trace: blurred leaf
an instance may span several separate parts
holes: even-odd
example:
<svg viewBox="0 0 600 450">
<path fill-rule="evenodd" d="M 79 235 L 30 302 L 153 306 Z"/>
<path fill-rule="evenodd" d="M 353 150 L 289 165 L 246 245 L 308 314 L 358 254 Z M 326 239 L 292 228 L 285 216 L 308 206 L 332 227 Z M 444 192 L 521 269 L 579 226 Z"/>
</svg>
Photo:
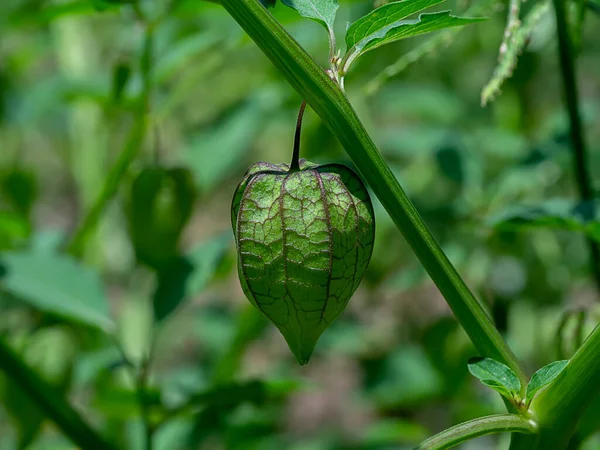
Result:
<svg viewBox="0 0 600 450">
<path fill-rule="evenodd" d="M 114 325 L 109 313 L 108 301 L 103 291 L 103 286 L 97 273 L 90 269 L 78 263 L 72 257 L 42 252 L 25 251 L 19 252 L 5 252 L 0 257 L 0 262 L 5 266 L 6 274 L 3 280 L 4 289 L 42 311 L 62 316 L 107 331 L 113 330 Z"/>
<path fill-rule="evenodd" d="M 464 364 L 464 361 L 473 350 L 473 346 L 469 339 L 453 317 L 443 317 L 428 327 L 424 332 L 422 340 L 424 349 L 433 365 L 438 369 L 439 373 L 443 374 L 446 391 L 450 394 L 457 392 L 462 386 L 464 380 L 468 373 L 467 369 Z"/>
<path fill-rule="evenodd" d="M 97 388 L 95 392 L 95 396 L 92 402 L 94 408 L 110 419 L 123 420 L 139 417 L 140 411 L 140 394 L 137 390 L 110 385 L 105 385 Z M 161 393 L 155 388 L 147 388 L 144 395 L 149 408 L 159 414 L 162 410 Z"/>
<path fill-rule="evenodd" d="M 51 3 L 46 5 L 38 11 L 33 11 L 29 8 L 17 9 L 9 15 L 8 20 L 9 24 L 16 27 L 20 27 L 28 25 L 41 25 L 66 16 L 81 14 L 86 14 L 95 13 L 92 0 L 75 0 L 61 3 Z"/>
<path fill-rule="evenodd" d="M 443 392 L 443 384 L 441 378 L 420 347 L 404 347 L 395 352 L 386 359 L 377 374 L 379 381 L 373 386 L 371 394 L 382 408 L 410 408 L 423 403 L 434 398 Z"/>
<path fill-rule="evenodd" d="M 480 380 L 481 383 L 495 390 L 507 399 L 513 401 L 520 396 L 521 383 L 518 378 L 510 368 L 499 362 L 489 358 L 476 357 L 469 360 L 468 367 L 471 374 Z"/>
<path fill-rule="evenodd" d="M 123 93 L 130 78 L 131 73 L 131 69 L 129 65 L 125 63 L 118 63 L 114 68 L 113 73 L 112 94 L 112 98 L 113 102 L 118 103 L 121 101 Z"/>
<path fill-rule="evenodd" d="M 542 1 L 534 6 L 521 23 L 517 21 L 518 29 L 514 31 L 510 39 L 500 48 L 499 63 L 495 69 L 491 79 L 482 90 L 481 99 L 483 107 L 496 96 L 505 80 L 511 77 L 517 65 L 517 61 L 519 56 L 527 45 L 534 28 L 549 10 L 550 5 L 550 1 Z"/>
<path fill-rule="evenodd" d="M 416 444 L 426 439 L 430 433 L 428 429 L 418 423 L 412 421 L 400 419 L 384 419 L 376 422 L 367 428 L 361 442 L 365 446 L 376 448 L 391 446 L 396 446 L 401 443 Z"/>
<path fill-rule="evenodd" d="M 233 235 L 229 232 L 213 236 L 194 248 L 186 255 L 187 259 L 194 269 L 188 281 L 186 295 L 191 296 L 199 294 L 214 276 L 222 259 L 233 244 Z"/>
<path fill-rule="evenodd" d="M 242 358 L 248 346 L 261 335 L 264 330 L 268 325 L 268 322 L 263 315 L 258 312 L 255 307 L 251 305 L 247 305 L 238 317 L 235 332 L 227 350 L 219 358 L 215 365 L 211 380 L 216 383 L 220 383 L 228 381 L 234 378 L 239 371 Z"/>
<path fill-rule="evenodd" d="M 129 232 L 139 261 L 159 271 L 165 266 L 171 264 L 178 254 L 178 245 L 181 234 L 192 213 L 196 195 L 191 173 L 187 169 L 181 168 L 166 169 L 161 167 L 150 167 L 141 171 L 132 183 L 127 208 L 127 216 L 129 224 Z"/>
<path fill-rule="evenodd" d="M 189 397 L 184 408 L 195 408 L 199 406 L 207 406 L 223 408 L 231 408 L 246 402 L 256 404 L 262 404 L 268 401 L 282 399 L 286 397 L 297 390 L 299 386 L 296 382 L 284 380 L 278 381 L 266 381 L 253 380 L 242 382 L 221 384 L 193 394 Z"/>
<path fill-rule="evenodd" d="M 438 150 L 436 154 L 436 158 L 440 171 L 449 179 L 462 186 L 465 180 L 464 165 L 462 156 L 460 152 L 456 147 L 452 146 L 453 147 L 443 147 Z"/>
<path fill-rule="evenodd" d="M 195 34 L 190 37 L 176 41 L 168 50 L 155 64 L 152 75 L 155 81 L 159 83 L 167 81 L 171 76 L 179 71 L 187 68 L 190 63 L 204 51 L 213 48 L 218 43 L 222 41 L 223 37 L 213 33 L 207 32 L 208 33 Z"/>
<path fill-rule="evenodd" d="M 18 212 L 25 217 L 28 217 L 35 201 L 38 195 L 37 182 L 34 174 L 29 171 L 18 169 L 10 171 L 2 176 L 1 183 L 2 194 L 11 206 L 14 211 Z"/>
<path fill-rule="evenodd" d="M 275 6 L 276 2 L 276 0 L 260 0 L 261 3 L 266 7 L 271 7 Z"/>
<path fill-rule="evenodd" d="M 302 16 L 313 20 L 323 25 L 332 33 L 337 10 L 339 6 L 337 0 L 281 0 L 283 4 L 297 10 Z"/>
<path fill-rule="evenodd" d="M 157 282 L 153 297 L 154 321 L 159 322 L 167 318 L 181 303 L 185 299 L 187 283 L 195 269 L 194 265 L 184 257 L 180 257 L 173 260 L 161 268 L 157 273 Z M 205 256 L 207 260 L 215 255 L 208 254 Z"/>
<path fill-rule="evenodd" d="M 28 236 L 31 230 L 31 227 L 28 221 L 20 215 L 16 213 L 4 212 L 0 211 L 0 250 L 8 249 L 13 247 L 20 241 L 24 241 Z"/>
<path fill-rule="evenodd" d="M 75 350 L 73 338 L 65 329 L 58 327 L 40 329 L 30 337 L 26 338 L 21 352 L 24 360 L 28 365 L 37 371 L 39 375 L 59 392 L 64 393 L 69 386 Z M 26 448 L 37 436 L 45 419 L 45 415 L 23 390 L 18 384 L 7 378 L 4 399 L 4 406 L 17 425 L 19 437 L 19 448 Z"/>
<path fill-rule="evenodd" d="M 121 359 L 122 355 L 118 348 L 114 346 L 101 348 L 101 349 L 80 354 L 75 363 L 73 377 L 73 382 L 75 386 L 83 386 L 88 387 L 88 385 L 92 384 L 100 372 L 104 370 L 116 361 Z"/>
<path fill-rule="evenodd" d="M 260 125 L 264 111 L 255 101 L 239 108 L 220 123 L 211 126 L 194 137 L 190 146 L 185 155 L 188 165 L 195 175 L 196 183 L 200 187 L 202 192 L 207 194 L 237 167 L 243 165 L 244 155 L 252 145 L 255 137 L 260 129 Z M 214 157 L 217 152 L 219 157 Z"/>
<path fill-rule="evenodd" d="M 138 367 L 142 367 L 144 363 L 150 355 L 150 349 L 152 345 L 154 319 L 151 301 L 148 296 L 132 290 L 125 295 L 119 302 L 121 304 L 117 321 L 118 323 L 118 340 L 124 354 L 129 362 Z M 115 360 L 117 365 L 123 362 L 123 355 L 120 355 L 116 358 L 114 358 L 104 366 L 115 370 Z"/>
<path fill-rule="evenodd" d="M 490 217 L 486 221 L 488 225 L 501 230 L 514 230 L 518 231 L 542 227 L 551 229 L 577 231 L 585 233 L 590 238 L 600 242 L 600 221 L 597 214 L 598 202 L 577 202 L 572 200 L 556 198 L 547 200 L 535 206 L 512 206 Z"/>
<path fill-rule="evenodd" d="M 124 5 L 131 4 L 135 2 L 135 0 L 91 0 L 92 5 L 96 10 L 101 12 L 109 10 Z"/>
<path fill-rule="evenodd" d="M 526 402 L 528 406 L 537 392 L 551 383 L 565 369 L 569 362 L 567 359 L 562 361 L 556 361 L 545 366 L 534 373 L 527 387 L 526 396 Z"/>
<path fill-rule="evenodd" d="M 69 383 L 73 353 L 73 339 L 58 328 L 38 332 L 27 344 L 23 358 L 10 346 L 0 339 L 0 360 L 2 360 L 2 371 L 9 377 L 10 381 L 19 387 L 27 398 L 35 403 L 43 413 L 44 417 L 54 421 L 61 431 L 78 446 L 88 448 L 109 449 L 113 446 L 102 439 L 81 417 L 77 411 L 65 400 L 63 392 Z M 29 358 L 33 359 L 31 364 L 41 366 L 37 369 L 25 362 Z M 18 402 L 21 407 L 23 402 Z"/>
<path fill-rule="evenodd" d="M 401 2 L 393 2 L 376 9 L 368 15 L 359 20 L 348 29 L 346 36 L 348 51 L 344 59 L 343 70 L 347 72 L 352 62 L 365 53 L 386 44 L 398 41 L 402 39 L 420 35 L 450 27 L 461 26 L 485 20 L 484 18 L 462 18 L 450 15 L 450 11 L 445 11 L 433 13 L 422 13 L 417 20 L 400 20 L 415 12 L 422 10 L 439 2 L 435 0 L 405 0 Z M 387 20 L 388 13 L 393 17 L 392 21 Z"/>
</svg>

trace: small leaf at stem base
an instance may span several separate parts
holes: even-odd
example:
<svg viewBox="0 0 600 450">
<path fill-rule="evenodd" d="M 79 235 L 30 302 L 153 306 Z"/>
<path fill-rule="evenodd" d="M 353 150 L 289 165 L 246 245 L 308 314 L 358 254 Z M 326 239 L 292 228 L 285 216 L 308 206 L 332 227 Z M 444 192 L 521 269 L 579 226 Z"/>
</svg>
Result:
<svg viewBox="0 0 600 450">
<path fill-rule="evenodd" d="M 489 358 L 483 358 L 479 357 L 470 359 L 468 364 L 468 368 L 471 374 L 480 380 L 481 383 L 495 390 L 506 398 L 512 401 L 518 399 L 520 394 L 521 384 L 516 374 L 507 366 L 499 362 Z"/>
</svg>

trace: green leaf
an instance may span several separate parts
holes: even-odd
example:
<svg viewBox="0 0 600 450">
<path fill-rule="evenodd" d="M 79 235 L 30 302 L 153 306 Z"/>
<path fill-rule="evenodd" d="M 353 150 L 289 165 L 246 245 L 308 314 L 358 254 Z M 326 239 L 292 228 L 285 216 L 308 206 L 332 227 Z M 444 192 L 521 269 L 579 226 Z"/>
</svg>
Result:
<svg viewBox="0 0 600 450">
<path fill-rule="evenodd" d="M 526 403 L 529 405 L 537 392 L 551 383 L 565 368 L 569 363 L 568 359 L 551 363 L 543 367 L 533 374 L 527 387 L 526 396 Z"/>
<path fill-rule="evenodd" d="M 367 16 L 357 22 L 365 20 L 365 24 L 357 23 L 349 28 L 346 39 L 348 50 L 342 63 L 343 73 L 347 72 L 351 64 L 360 56 L 369 51 L 384 45 L 404 39 L 452 27 L 461 26 L 485 20 L 485 18 L 462 18 L 451 15 L 449 11 L 444 11 L 432 13 L 424 13 L 414 20 L 399 20 L 389 23 L 384 19 L 379 18 L 378 8 L 370 14 L 376 14 L 371 21 Z M 404 11 L 410 13 L 409 5 L 414 4 L 413 10 L 418 11 L 438 2 L 431 0 L 406 0 L 402 2 L 391 3 L 385 6 L 390 10 L 396 5 L 407 3 L 406 7 L 396 6 L 398 10 L 396 16 L 401 17 Z"/>
<path fill-rule="evenodd" d="M 214 277 L 221 262 L 233 244 L 231 234 L 228 232 L 213 236 L 190 251 L 186 256 L 188 260 L 193 266 L 194 270 L 187 284 L 186 292 L 188 296 L 196 295 L 202 292 L 206 286 Z"/>
<path fill-rule="evenodd" d="M 221 120 L 217 126 L 213 125 L 199 133 L 193 138 L 189 148 L 184 156 L 188 166 L 194 174 L 197 184 L 203 193 L 208 193 L 213 189 L 229 174 L 244 162 L 244 156 L 248 151 L 261 128 L 265 111 L 257 102 L 251 102 L 236 109 Z M 219 158 L 214 158 L 215 152 L 219 152 Z"/>
<path fill-rule="evenodd" d="M 10 205 L 12 210 L 19 213 L 24 217 L 28 217 L 35 202 L 38 195 L 37 181 L 34 174 L 29 171 L 17 169 L 3 175 L 0 182 L 2 198 Z"/>
<path fill-rule="evenodd" d="M 131 68 L 128 64 L 121 62 L 116 65 L 113 70 L 112 97 L 113 101 L 116 103 L 120 103 L 124 91 L 130 78 L 131 72 Z"/>
<path fill-rule="evenodd" d="M 222 352 L 214 366 L 212 375 L 212 379 L 215 384 L 232 380 L 239 371 L 246 349 L 257 339 L 267 326 L 268 322 L 253 306 L 248 305 L 241 313 L 237 314 L 237 321 L 234 334 L 230 342 L 226 351 Z"/>
<path fill-rule="evenodd" d="M 313 20 L 325 26 L 331 34 L 333 32 L 333 25 L 335 20 L 336 12 L 339 6 L 337 0 L 282 0 L 282 3 L 298 11 L 302 16 Z"/>
<path fill-rule="evenodd" d="M 20 241 L 24 241 L 30 233 L 31 227 L 28 221 L 19 214 L 8 212 L 0 212 L 0 250 L 8 249 Z"/>
<path fill-rule="evenodd" d="M 6 252 L 0 256 L 0 262 L 7 271 L 3 279 L 3 285 L 6 290 L 34 307 L 46 312 L 56 314 L 107 331 L 112 330 L 114 325 L 109 313 L 108 301 L 103 291 L 103 286 L 97 273 L 77 262 L 72 257 L 42 252 L 23 251 L 21 252 Z"/>
<path fill-rule="evenodd" d="M 178 256 L 178 244 L 182 232 L 193 211 L 196 192 L 191 172 L 183 168 L 172 168 L 168 169 L 157 166 L 153 166 L 143 169 L 132 183 L 127 208 L 127 215 L 130 235 L 138 260 L 143 263 L 155 269 L 160 270 L 165 266 L 170 264 Z"/>
<path fill-rule="evenodd" d="M 471 374 L 480 380 L 481 383 L 495 390 L 507 399 L 512 400 L 518 398 L 521 388 L 521 384 L 515 373 L 507 366 L 499 362 L 489 358 L 483 358 L 480 357 L 469 360 L 468 367 Z"/>
<path fill-rule="evenodd" d="M 205 406 L 217 406 L 223 408 L 231 408 L 246 402 L 254 404 L 263 404 L 268 401 L 273 401 L 285 398 L 292 393 L 298 390 L 300 386 L 295 381 L 281 380 L 265 381 L 253 380 L 241 382 L 233 382 L 216 385 L 207 389 L 192 394 L 186 403 L 186 407 L 191 407 L 200 405 Z"/>
<path fill-rule="evenodd" d="M 195 268 L 190 261 L 183 256 L 172 261 L 167 265 L 159 270 L 157 274 L 157 284 L 153 296 L 154 319 L 157 323 L 170 316 L 183 301 L 186 296 L 186 286 L 189 279 Z"/>
<path fill-rule="evenodd" d="M 445 1 L 446 0 L 405 0 L 386 4 L 374 10 L 370 13 L 350 25 L 346 33 L 346 43 L 349 50 L 362 40 L 369 37 L 382 30 L 389 31 L 389 26 L 392 26 L 401 20 L 413 14 Z"/>
<path fill-rule="evenodd" d="M 489 217 L 486 221 L 488 225 L 500 230 L 506 230 L 523 231 L 538 228 L 546 228 L 560 230 L 578 231 L 586 234 L 589 238 L 600 242 L 600 218 L 597 212 L 600 206 L 596 201 L 579 202 L 568 199 L 554 198 L 535 205 L 520 205 L 512 206 Z"/>
</svg>

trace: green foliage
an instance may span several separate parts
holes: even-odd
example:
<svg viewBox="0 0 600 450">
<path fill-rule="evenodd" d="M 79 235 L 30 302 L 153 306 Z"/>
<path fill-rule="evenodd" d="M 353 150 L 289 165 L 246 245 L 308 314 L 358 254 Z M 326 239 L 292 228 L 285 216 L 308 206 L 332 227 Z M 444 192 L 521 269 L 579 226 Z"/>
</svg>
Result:
<svg viewBox="0 0 600 450">
<path fill-rule="evenodd" d="M 461 26 L 484 20 L 480 18 L 462 18 L 451 15 L 449 11 L 422 14 L 415 20 L 403 20 L 408 16 L 442 2 L 437 0 L 405 0 L 400 2 L 393 2 L 376 9 L 368 15 L 360 19 L 349 27 L 346 34 L 347 53 L 342 63 L 343 72 L 347 72 L 352 63 L 359 57 L 369 51 L 390 43 L 403 39 L 457 26 Z"/>
<path fill-rule="evenodd" d="M 508 400 L 517 403 L 520 396 L 521 386 L 520 381 L 514 372 L 507 366 L 499 362 L 489 358 L 474 358 L 469 361 L 468 368 L 471 374 L 480 380 L 482 384 L 495 390 Z"/>
<path fill-rule="evenodd" d="M 554 362 L 545 366 L 534 373 L 527 387 L 526 398 L 525 398 L 527 405 L 529 405 L 537 392 L 547 386 L 554 381 L 567 366 L 569 362 L 566 360 Z"/>
<path fill-rule="evenodd" d="M 75 351 L 72 333 L 60 326 L 42 329 L 23 339 L 18 345 L 21 349 L 20 353 L 25 363 L 38 372 L 42 378 L 61 394 L 67 392 L 70 382 Z M 18 382 L 7 379 L 5 384 L 3 397 L 5 408 L 15 422 L 18 429 L 19 448 L 25 448 L 31 444 L 38 435 L 45 419 L 45 414 L 20 386 Z"/>
<path fill-rule="evenodd" d="M 0 429 L 2 448 L 197 448 L 323 450 L 401 448 L 443 448 L 483 434 L 512 431 L 511 450 L 533 450 L 540 436 L 543 450 L 557 450 L 574 433 L 570 450 L 594 449 L 598 442 L 597 357 L 595 286 L 589 272 L 586 239 L 598 241 L 597 204 L 576 198 L 567 124 L 556 79 L 565 66 L 557 63 L 548 3 L 511 2 L 506 12 L 491 0 L 444 5 L 419 0 L 319 2 L 260 0 L 251 0 L 64 1 L 15 0 L 0 3 L 0 217 Z M 298 97 L 292 87 L 310 104 L 303 135 L 305 156 L 319 164 L 352 163 L 373 192 L 377 229 L 371 262 L 352 301 L 321 338 L 310 365 L 299 369 L 280 334 L 257 308 L 245 301 L 238 279 L 229 210 L 231 193 L 250 162 L 286 160 Z M 593 26 L 597 1 L 569 4 L 568 23 L 579 65 L 576 78 L 586 88 L 577 94 L 590 154 L 584 161 L 592 175 L 597 171 L 597 109 L 598 29 Z M 503 414 L 497 397 L 480 395 L 464 361 L 478 353 L 511 366 L 523 388 L 512 398 L 517 414 Z M 343 56 L 334 45 L 334 19 L 339 33 L 349 20 L 348 41 L 366 43 L 344 94 L 330 77 L 343 86 Z M 411 40 L 396 39 L 422 29 L 432 19 L 458 23 L 448 12 L 417 16 L 428 5 L 466 18 L 490 16 L 485 26 L 449 28 Z M 500 41 L 508 43 L 493 79 L 504 92 L 489 109 L 481 110 L 476 98 L 491 71 Z M 528 380 L 501 337 L 505 337 L 524 367 L 539 367 L 556 359 L 572 359 L 549 364 Z M 159 174 L 134 199 L 131 193 L 144 172 Z M 505 444 L 491 434 L 472 444 L 492 449 Z M 329 31 L 329 44 L 302 17 L 320 22 Z M 481 306 L 460 278 L 487 303 Z M 458 424 L 438 434 L 438 424 Z M 511 389 L 491 379 L 503 392 Z"/>
<path fill-rule="evenodd" d="M 103 286 L 97 273 L 91 269 L 83 266 L 68 256 L 39 251 L 24 250 L 20 251 L 5 252 L 0 257 L 0 261 L 4 267 L 6 272 L 3 278 L 3 289 L 39 310 L 53 314 L 109 332 L 113 330 L 114 324 L 109 312 L 108 301 L 104 292 Z"/>
<path fill-rule="evenodd" d="M 538 228 L 546 228 L 558 230 L 566 230 L 582 232 L 590 238 L 596 240 L 600 240 L 600 224 L 596 215 L 596 207 L 595 202 L 578 202 L 566 199 L 560 198 L 556 199 L 549 199 L 535 206 L 514 205 L 488 218 L 489 225 L 501 230 L 534 230 Z"/>
<path fill-rule="evenodd" d="M 143 169 L 133 181 L 128 201 L 127 215 L 129 223 L 129 230 L 131 238 L 138 260 L 158 270 L 171 263 L 177 256 L 180 236 L 191 215 L 193 209 L 196 193 L 191 173 L 187 169 L 181 168 L 164 169 L 160 167 L 151 167 Z"/>
<path fill-rule="evenodd" d="M 303 16 L 311 19 L 325 26 L 330 34 L 333 34 L 333 27 L 337 10 L 339 6 L 337 0 L 281 0 L 283 4 L 295 9 Z"/>
</svg>

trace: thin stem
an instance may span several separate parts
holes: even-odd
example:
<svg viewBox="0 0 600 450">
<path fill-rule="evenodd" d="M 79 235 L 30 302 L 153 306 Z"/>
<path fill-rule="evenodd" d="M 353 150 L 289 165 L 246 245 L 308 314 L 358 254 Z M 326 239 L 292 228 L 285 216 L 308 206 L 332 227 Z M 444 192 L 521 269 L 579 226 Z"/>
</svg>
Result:
<svg viewBox="0 0 600 450">
<path fill-rule="evenodd" d="M 295 172 L 300 170 L 299 162 L 300 146 L 301 136 L 301 132 L 303 117 L 305 110 L 307 101 L 303 100 L 298 115 L 295 133 L 293 152 L 292 158 L 289 171 L 291 172 Z"/>
<path fill-rule="evenodd" d="M 140 69 L 143 80 L 143 85 L 135 113 L 135 121 L 131 129 L 124 148 L 110 169 L 105 180 L 101 191 L 68 244 L 67 251 L 76 256 L 81 255 L 88 237 L 96 228 L 109 202 L 117 193 L 121 180 L 136 157 L 142 146 L 147 127 L 151 92 L 151 67 L 154 43 L 154 25 L 144 22 L 146 26 L 144 44 L 140 60 Z M 134 10 L 139 19 L 143 13 L 137 4 L 134 4 Z"/>
<path fill-rule="evenodd" d="M 466 285 L 438 244 L 374 144 L 342 90 L 279 24 L 257 0 L 221 0 L 221 4 L 242 27 L 312 108 L 322 119 L 345 149 L 408 242 L 428 273 L 438 287 L 476 347 L 482 355 L 501 361 L 517 373 L 525 387 L 527 380 L 516 358 L 495 327 L 488 314 Z"/>
<path fill-rule="evenodd" d="M 153 439 L 154 429 L 150 415 L 150 406 L 147 400 L 147 393 L 148 379 L 150 367 L 150 361 L 149 358 L 142 362 L 137 378 L 137 389 L 138 401 L 140 405 L 141 415 L 144 423 L 145 433 L 145 450 L 153 450 Z"/>
<path fill-rule="evenodd" d="M 337 58 L 337 47 L 335 34 L 333 28 L 328 28 L 329 38 L 329 59 L 332 70 L 337 70 L 336 64 Z"/>
<path fill-rule="evenodd" d="M 595 212 L 594 193 L 591 177 L 588 170 L 588 157 L 580 110 L 578 88 L 573 47 L 567 21 L 565 0 L 553 0 L 557 28 L 559 57 L 563 88 L 570 124 L 570 133 L 574 162 L 574 168 L 581 201 L 589 202 L 592 209 L 592 216 Z M 597 287 L 600 292 L 600 245 L 596 242 L 588 239 L 588 243 L 592 269 Z"/>
<path fill-rule="evenodd" d="M 76 410 L 57 392 L 55 388 L 42 379 L 34 370 L 27 366 L 11 348 L 0 337 L 0 371 L 5 373 L 10 380 L 21 388 L 49 419 L 53 421 L 58 427 L 74 444 L 83 449 L 100 450 L 107 450 L 115 448 L 87 424 Z"/>
<path fill-rule="evenodd" d="M 466 441 L 481 436 L 495 433 L 510 432 L 529 434 L 535 434 L 537 430 L 535 423 L 521 416 L 512 414 L 502 414 L 489 416 L 476 419 L 455 426 L 445 430 L 421 443 L 415 450 L 442 450 L 454 447 Z"/>
<path fill-rule="evenodd" d="M 600 394 L 600 339 L 600 327 L 597 327 L 571 359 L 568 365 L 548 388 L 540 392 L 534 399 L 531 406 L 534 416 L 540 427 L 540 441 L 536 449 L 545 450 L 564 450 L 576 429 L 577 423 L 593 400 Z"/>
</svg>

